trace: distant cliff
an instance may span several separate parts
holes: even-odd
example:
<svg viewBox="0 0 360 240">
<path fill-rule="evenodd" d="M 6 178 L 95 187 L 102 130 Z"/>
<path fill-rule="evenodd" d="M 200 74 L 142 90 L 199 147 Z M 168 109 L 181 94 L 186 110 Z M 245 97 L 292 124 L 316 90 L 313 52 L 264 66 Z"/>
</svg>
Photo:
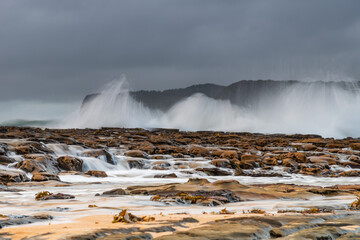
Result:
<svg viewBox="0 0 360 240">
<path fill-rule="evenodd" d="M 273 96 L 280 93 L 289 87 L 298 85 L 305 86 L 318 86 L 322 89 L 333 87 L 338 87 L 350 91 L 359 91 L 360 87 L 360 82 L 324 82 L 320 81 L 316 82 L 303 82 L 292 80 L 285 81 L 267 80 L 243 80 L 234 83 L 228 86 L 224 86 L 213 84 L 206 84 L 194 85 L 186 88 L 165 90 L 163 91 L 145 91 L 143 90 L 130 92 L 130 95 L 135 99 L 151 109 L 157 109 L 165 111 L 172 107 L 175 104 L 185 98 L 197 93 L 201 93 L 211 98 L 221 100 L 229 100 L 230 102 L 239 106 L 246 107 L 257 103 L 258 99 Z M 97 93 L 95 94 L 91 94 L 86 96 L 83 101 L 83 107 L 98 95 Z"/>
</svg>

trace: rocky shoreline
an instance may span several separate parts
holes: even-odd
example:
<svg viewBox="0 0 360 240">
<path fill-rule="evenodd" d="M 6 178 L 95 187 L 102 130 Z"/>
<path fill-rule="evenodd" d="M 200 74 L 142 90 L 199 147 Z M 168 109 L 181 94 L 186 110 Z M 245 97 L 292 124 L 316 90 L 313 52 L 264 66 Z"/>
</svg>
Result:
<svg viewBox="0 0 360 240">
<path fill-rule="evenodd" d="M 341 139 L 323 138 L 317 135 L 305 135 L 265 134 L 203 131 L 197 132 L 186 132 L 175 129 L 136 129 L 114 128 L 90 129 L 47 129 L 20 127 L 0 127 L 0 191 L 1 199 L 0 237 L 11 239 L 20 239 L 28 237 L 20 234 L 35 223 L 38 231 L 31 236 L 35 239 L 57 239 L 61 238 L 80 239 L 150 239 L 156 237 L 160 239 L 257 239 L 272 238 L 297 239 L 327 237 L 321 239 L 349 239 L 358 237 L 357 232 L 360 216 L 355 205 L 350 205 L 360 192 L 360 139 L 352 138 Z M 100 228 L 94 225 L 72 235 L 67 229 L 62 234 L 60 229 L 53 230 L 45 224 L 52 220 L 54 227 L 65 223 L 55 221 L 77 222 L 85 216 L 98 223 L 100 214 L 106 214 L 106 219 L 126 208 L 140 216 L 148 213 L 155 218 L 155 222 L 102 224 Z M 171 216 L 179 216 L 185 219 L 195 219 L 181 227 L 181 223 L 171 222 Z M 143 230 L 151 226 L 157 230 Z M 73 225 L 69 224 L 65 227 L 71 229 Z M 207 222 L 203 215 L 209 215 Z M 178 222 L 184 221 L 177 217 Z"/>
</svg>

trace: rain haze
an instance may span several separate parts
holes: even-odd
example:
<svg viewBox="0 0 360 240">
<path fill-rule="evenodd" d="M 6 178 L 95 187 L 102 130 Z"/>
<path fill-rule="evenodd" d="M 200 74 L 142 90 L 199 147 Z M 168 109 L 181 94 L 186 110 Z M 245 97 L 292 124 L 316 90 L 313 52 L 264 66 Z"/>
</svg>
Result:
<svg viewBox="0 0 360 240">
<path fill-rule="evenodd" d="M 107 83 L 125 74 L 130 88 L 134 90 L 160 90 L 185 87 L 196 84 L 213 83 L 225 86 L 240 80 L 272 79 L 276 80 L 327 81 L 351 81 L 360 79 L 360 1 L 355 0 L 343 1 L 324 0 L 310 1 L 272 0 L 246 1 L 173 1 L 169 0 L 141 1 L 79 1 L 75 0 L 53 1 L 29 1 L 5 0 L 0 2 L 0 84 L 0 121 L 28 118 L 28 119 L 57 118 L 76 109 L 87 94 L 97 92 Z"/>
</svg>

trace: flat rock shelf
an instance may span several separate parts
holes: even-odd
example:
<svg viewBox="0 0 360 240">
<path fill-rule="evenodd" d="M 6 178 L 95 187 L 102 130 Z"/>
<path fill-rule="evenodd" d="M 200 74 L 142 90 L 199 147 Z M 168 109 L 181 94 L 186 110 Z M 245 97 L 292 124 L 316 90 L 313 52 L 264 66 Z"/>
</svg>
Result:
<svg viewBox="0 0 360 240">
<path fill-rule="evenodd" d="M 360 139 L 352 138 L 340 139 L 326 138 L 316 135 L 295 135 L 205 131 L 193 132 L 180 131 L 176 129 L 140 129 L 112 128 L 90 129 L 47 129 L 20 127 L 0 127 L 0 239 L 268 239 L 272 238 L 287 239 L 359 239 L 360 215 L 358 211 L 360 204 Z"/>
</svg>

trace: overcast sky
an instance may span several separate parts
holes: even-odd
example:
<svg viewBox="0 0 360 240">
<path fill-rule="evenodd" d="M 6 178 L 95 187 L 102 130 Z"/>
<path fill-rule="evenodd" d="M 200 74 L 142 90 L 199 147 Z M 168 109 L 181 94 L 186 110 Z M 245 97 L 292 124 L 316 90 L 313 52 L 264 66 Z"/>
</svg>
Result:
<svg viewBox="0 0 360 240">
<path fill-rule="evenodd" d="M 28 100 L 73 101 L 81 99 L 88 93 L 94 92 L 106 83 L 125 73 L 132 89 L 162 89 L 184 87 L 194 84 L 210 82 L 225 85 L 243 79 L 314 79 L 323 80 L 360 79 L 360 0 L 250 0 L 246 1 L 236 0 L 130 0 L 126 1 L 112 0 L 46 0 L 42 1 L 30 0 L 0 0 L 0 101 L 19 99 Z"/>
</svg>

